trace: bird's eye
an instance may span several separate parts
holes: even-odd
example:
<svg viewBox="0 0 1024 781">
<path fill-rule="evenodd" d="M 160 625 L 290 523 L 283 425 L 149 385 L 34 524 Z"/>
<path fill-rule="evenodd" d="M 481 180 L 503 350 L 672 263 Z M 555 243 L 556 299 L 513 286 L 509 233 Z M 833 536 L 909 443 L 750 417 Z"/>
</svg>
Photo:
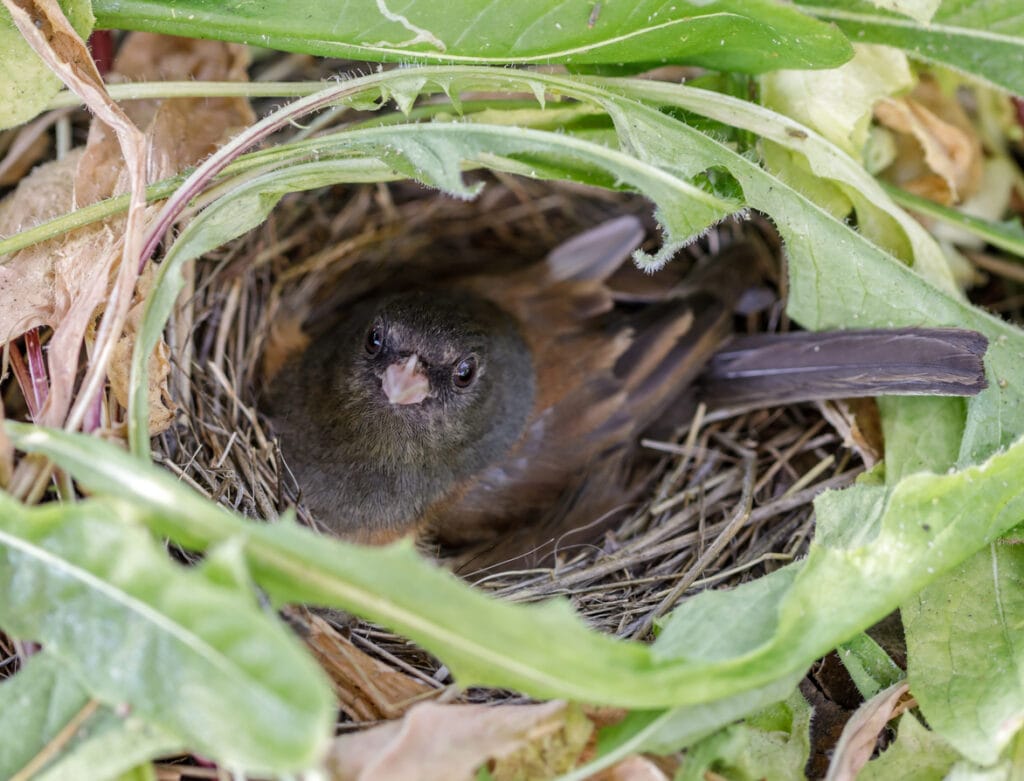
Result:
<svg viewBox="0 0 1024 781">
<path fill-rule="evenodd" d="M 477 375 L 477 359 L 473 356 L 469 356 L 460 360 L 456 365 L 453 371 L 453 382 L 457 388 L 466 388 L 473 383 Z"/>
<path fill-rule="evenodd" d="M 384 327 L 379 321 L 374 323 L 366 335 L 365 345 L 365 350 L 369 355 L 374 356 L 380 352 L 383 346 L 384 340 Z"/>
</svg>

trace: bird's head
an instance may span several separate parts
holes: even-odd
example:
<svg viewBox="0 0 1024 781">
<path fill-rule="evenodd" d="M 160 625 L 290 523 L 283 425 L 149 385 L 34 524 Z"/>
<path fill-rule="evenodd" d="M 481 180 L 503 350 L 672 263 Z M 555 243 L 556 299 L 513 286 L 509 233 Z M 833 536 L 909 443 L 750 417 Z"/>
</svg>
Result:
<svg viewBox="0 0 1024 781">
<path fill-rule="evenodd" d="M 406 445 L 425 452 L 460 459 L 468 455 L 476 465 L 491 461 L 518 439 L 533 403 L 534 377 L 530 353 L 513 318 L 495 304 L 465 292 L 416 291 L 387 297 L 366 308 L 349 346 L 350 366 L 340 367 L 343 392 L 350 394 L 350 399 L 385 437 L 409 437 L 412 441 L 391 443 L 396 449 Z"/>
</svg>

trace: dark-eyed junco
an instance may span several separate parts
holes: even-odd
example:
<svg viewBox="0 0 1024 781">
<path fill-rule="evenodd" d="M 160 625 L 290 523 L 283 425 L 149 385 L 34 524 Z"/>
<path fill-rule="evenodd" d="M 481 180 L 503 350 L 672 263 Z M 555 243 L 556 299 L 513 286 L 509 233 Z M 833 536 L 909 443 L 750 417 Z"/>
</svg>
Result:
<svg viewBox="0 0 1024 781">
<path fill-rule="evenodd" d="M 536 383 L 530 350 L 512 316 L 488 300 L 459 290 L 410 291 L 368 299 L 354 306 L 326 336 L 306 351 L 299 362 L 285 367 L 272 388 L 272 405 L 288 463 L 299 478 L 306 506 L 329 527 L 351 539 L 368 542 L 387 541 L 419 527 L 431 510 L 476 474 L 500 460 L 519 439 L 533 407 Z"/>
<path fill-rule="evenodd" d="M 741 241 L 697 269 L 671 294 L 649 303 L 619 303 L 609 279 L 639 239 L 639 224 L 626 218 L 581 236 L 526 270 L 495 276 L 467 276 L 406 291 L 377 291 L 349 307 L 301 354 L 287 363 L 269 385 L 269 407 L 283 453 L 301 488 L 301 499 L 315 518 L 337 533 L 354 541 L 380 543 L 411 533 L 439 550 L 466 554 L 477 566 L 551 552 L 543 543 L 588 524 L 629 499 L 636 486 L 631 474 L 639 436 L 675 405 L 729 335 L 736 303 L 757 283 L 769 253 L 756 241 Z M 877 394 L 869 365 L 892 346 L 858 355 L 848 339 L 832 352 L 800 336 L 789 351 L 773 352 L 768 359 L 789 392 L 785 399 Z M 969 393 L 985 386 L 981 362 L 985 338 L 959 331 L 950 341 L 933 334 L 937 346 L 909 346 L 910 362 L 960 361 L 957 387 L 941 387 L 944 392 Z M 738 359 L 718 359 L 718 374 L 705 379 L 711 390 L 728 372 L 741 400 L 765 373 L 763 363 L 746 372 Z M 825 376 L 846 378 L 817 394 L 798 372 L 825 368 Z M 937 392 L 918 382 L 901 392 Z M 843 375 L 842 361 L 856 365 Z M 870 381 L 857 392 L 857 380 Z"/>
</svg>

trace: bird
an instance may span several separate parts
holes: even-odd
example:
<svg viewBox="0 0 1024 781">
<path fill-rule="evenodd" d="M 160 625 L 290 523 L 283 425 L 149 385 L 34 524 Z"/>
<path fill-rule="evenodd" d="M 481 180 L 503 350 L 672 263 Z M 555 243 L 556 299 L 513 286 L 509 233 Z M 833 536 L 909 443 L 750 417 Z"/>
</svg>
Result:
<svg viewBox="0 0 1024 781">
<path fill-rule="evenodd" d="M 322 324 L 308 348 L 289 358 L 269 381 L 265 405 L 306 509 L 331 532 L 354 543 L 383 544 L 408 536 L 458 570 L 540 564 L 560 545 L 594 538 L 646 483 L 636 468 L 641 434 L 693 403 L 697 393 L 748 404 L 766 382 L 785 400 L 889 392 L 930 392 L 920 372 L 940 368 L 938 392 L 973 393 L 984 387 L 983 335 L 951 329 L 913 330 L 910 347 L 893 353 L 893 332 L 841 332 L 837 349 L 822 351 L 821 335 L 802 335 L 759 343 L 729 342 L 736 310 L 760 287 L 774 260 L 763 242 L 750 235 L 700 263 L 665 295 L 631 293 L 623 262 L 645 235 L 638 220 L 624 216 L 567 241 L 541 262 L 499 274 L 470 273 L 404 288 L 392 278 L 384 290 L 372 290 Z M 888 385 L 872 375 L 871 366 L 887 362 L 895 366 Z M 818 395 L 806 376 L 832 377 Z"/>
<path fill-rule="evenodd" d="M 285 367 L 273 392 L 276 424 L 291 467 L 299 475 L 307 507 L 334 531 L 351 540 L 373 544 L 388 541 L 414 527 L 436 503 L 450 496 L 454 488 L 500 459 L 516 443 L 532 409 L 536 385 L 530 350 L 511 315 L 485 298 L 456 290 L 417 290 L 372 298 L 353 307 L 325 339 L 306 351 L 297 367 Z"/>
</svg>

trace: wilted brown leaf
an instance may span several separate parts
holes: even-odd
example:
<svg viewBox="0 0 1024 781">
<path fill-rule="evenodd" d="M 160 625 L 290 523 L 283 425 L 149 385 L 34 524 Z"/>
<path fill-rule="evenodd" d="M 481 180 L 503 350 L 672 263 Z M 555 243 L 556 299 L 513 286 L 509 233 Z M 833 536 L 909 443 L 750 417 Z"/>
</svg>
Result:
<svg viewBox="0 0 1024 781">
<path fill-rule="evenodd" d="M 884 443 L 879 412 L 876 402 L 871 398 L 817 402 L 817 406 L 822 415 L 842 438 L 844 446 L 854 449 L 860 456 L 866 468 L 870 469 L 882 458 L 884 451 Z"/>
<path fill-rule="evenodd" d="M 56 330 L 48 350 L 51 389 L 46 408 L 61 410 L 41 419 L 52 425 L 60 425 L 77 373 L 77 356 L 81 340 L 97 306 L 104 300 L 112 263 L 117 259 L 120 233 L 125 221 L 121 218 L 104 225 L 93 225 L 18 252 L 0 267 L 0 297 L 5 303 L 0 309 L 0 343 L 4 343 L 33 327 L 43 325 Z M 38 166 L 0 205 L 0 234 L 6 235 L 74 208 L 73 177 L 83 150 L 75 150 L 62 160 Z M 62 360 L 63 354 L 74 352 L 74 360 Z M 56 408 L 52 397 L 59 394 Z"/>
<path fill-rule="evenodd" d="M 503 756 L 496 756 L 491 763 L 490 771 L 493 781 L 523 781 L 550 777 L 566 772 L 578 764 L 584 749 L 590 741 L 594 731 L 594 725 L 579 706 L 570 703 L 565 709 L 563 716 L 564 722 L 560 729 L 555 730 L 552 723 L 541 723 L 530 730 L 527 738 L 518 749 Z M 509 708 L 523 706 L 503 706 Z"/>
<path fill-rule="evenodd" d="M 256 119 L 246 98 L 182 98 L 170 100 L 141 100 L 128 103 L 125 111 L 135 123 L 145 128 L 151 144 L 149 177 L 154 180 L 172 175 L 210 155 L 217 147 Z M 245 80 L 249 49 L 237 44 L 197 40 L 146 33 L 132 33 L 122 45 L 109 78 L 113 81 L 176 80 Z M 117 194 L 128 187 L 117 142 L 103 123 L 92 123 L 87 148 L 76 175 L 76 195 L 82 204 Z M 131 356 L 146 297 L 153 284 L 150 277 L 137 283 L 136 300 L 125 323 L 125 332 L 115 348 L 108 371 L 113 391 L 120 405 L 127 407 Z M 152 436 L 166 429 L 173 420 L 173 407 L 167 382 L 170 374 L 169 349 L 162 339 L 150 359 L 147 373 L 150 431 Z"/>
<path fill-rule="evenodd" d="M 151 182 L 173 175 L 205 158 L 235 134 L 255 121 L 255 116 L 246 98 L 190 98 L 136 100 L 125 103 L 125 113 L 140 127 L 144 128 L 152 146 L 147 174 Z M 133 32 L 122 45 L 107 80 L 112 83 L 169 80 L 247 81 L 248 49 L 242 45 Z M 117 140 L 103 123 L 94 122 L 90 128 L 88 148 L 75 179 L 78 205 L 85 205 L 124 191 L 127 185 Z"/>
<path fill-rule="evenodd" d="M 108 368 L 108 375 L 112 391 L 117 401 L 123 408 L 127 408 L 130 382 L 131 359 L 136 337 L 143 317 L 146 297 L 152 289 L 155 277 L 154 265 L 147 265 L 137 284 L 137 300 L 128 313 L 124 334 L 115 347 Z M 148 386 L 149 431 L 152 436 L 166 430 L 173 420 L 175 407 L 168 388 L 170 372 L 169 349 L 162 339 L 148 361 Z"/>
<path fill-rule="evenodd" d="M 363 652 L 320 617 L 304 609 L 290 610 L 290 617 L 302 627 L 303 638 L 331 679 L 342 710 L 356 721 L 372 721 L 393 719 L 402 715 L 425 695 L 435 690 L 423 683 L 394 669 Z"/>
<path fill-rule="evenodd" d="M 0 299 L 5 303 L 0 309 L 0 343 L 4 343 L 37 325 L 56 325 L 57 319 L 54 280 L 61 275 L 58 269 L 70 254 L 77 257 L 78 252 L 64 253 L 64 241 L 55 239 L 17 253 L 0 265 Z M 68 210 L 74 204 L 70 183 L 72 175 L 81 154 L 79 150 L 68 155 L 65 159 L 40 166 L 0 203 L 0 235 L 8 235 Z M 72 263 L 66 271 L 72 274 L 83 271 Z"/>
<path fill-rule="evenodd" d="M 983 175 L 983 155 L 979 136 L 955 98 L 945 95 L 933 80 L 923 79 L 911 95 L 900 99 L 886 98 L 876 103 L 875 114 L 878 121 L 897 132 L 897 149 L 895 162 L 884 172 L 890 180 L 909 191 L 947 205 L 961 202 L 978 190 Z"/>
<path fill-rule="evenodd" d="M 144 136 L 110 97 L 84 42 L 70 24 L 55 0 L 2 0 L 18 30 L 33 49 L 62 81 L 83 100 L 99 121 L 105 122 L 116 132 L 131 185 L 131 197 L 124 227 L 104 249 L 109 250 L 78 261 L 87 265 L 92 275 L 68 305 L 49 345 L 50 392 L 38 421 L 45 425 L 63 425 L 79 428 L 102 386 L 110 356 L 121 333 L 133 292 L 142 241 L 146 152 L 147 146 Z M 106 304 L 86 373 L 78 393 L 78 401 L 69 413 L 82 343 L 96 309 L 103 300 Z M 113 268 L 115 259 L 121 262 L 112 286 L 108 284 L 106 271 Z M 51 284 L 55 289 L 60 283 L 54 279 Z"/>
<path fill-rule="evenodd" d="M 589 781 L 669 781 L 669 777 L 662 768 L 650 759 L 638 755 L 634 755 L 624 760 L 592 777 Z"/>
<path fill-rule="evenodd" d="M 22 127 L 3 131 L 0 135 L 0 152 L 4 153 L 0 161 L 0 186 L 9 186 L 17 184 L 46 153 L 51 143 L 47 132 L 59 116 L 67 116 L 67 110 L 52 112 Z"/>
<path fill-rule="evenodd" d="M 66 413 L 78 370 L 79 347 L 100 306 L 120 308 L 115 327 L 119 330 L 106 367 L 118 402 L 127 403 L 128 364 L 141 311 L 140 303 L 149 285 L 133 288 L 136 269 L 122 269 L 116 297 L 111 297 L 111 270 L 123 247 L 124 218 L 116 218 L 101 226 L 92 226 L 17 253 L 0 268 L 0 293 L 8 304 L 0 312 L 0 340 L 5 341 L 38 324 L 56 329 L 48 351 L 52 391 L 40 422 L 60 426 Z M 106 123 L 94 119 L 86 149 L 32 174 L 0 207 L 0 234 L 7 234 L 128 189 L 129 178 L 118 137 Z M 142 124 L 151 143 L 148 177 L 156 179 L 171 175 L 207 156 L 221 143 L 255 118 L 244 98 L 134 101 L 127 105 L 124 122 Z M 247 53 L 243 46 L 135 33 L 126 40 L 115 66 L 121 80 L 139 80 L 161 76 L 175 79 L 206 78 L 217 79 L 244 78 Z M 160 345 L 150 363 L 149 387 L 151 434 L 163 430 L 172 420 L 167 383 L 170 366 L 165 343 Z M 76 74 L 88 70 L 75 53 L 66 67 Z M 78 52 L 59 35 L 49 35 L 70 51 Z"/>
<path fill-rule="evenodd" d="M 861 705 L 847 723 L 837 745 L 826 777 L 827 781 L 852 781 L 871 758 L 879 736 L 887 723 L 901 713 L 905 708 L 900 701 L 907 692 L 909 687 L 904 681 L 882 691 Z"/>
<path fill-rule="evenodd" d="M 420 704 L 411 709 L 402 720 L 336 739 L 327 761 L 328 772 L 335 781 L 458 781 L 473 779 L 477 768 L 492 760 L 491 776 L 502 781 L 553 776 L 572 768 L 591 731 L 591 724 L 577 707 L 558 701 L 538 705 L 516 706 L 454 705 Z"/>
</svg>

